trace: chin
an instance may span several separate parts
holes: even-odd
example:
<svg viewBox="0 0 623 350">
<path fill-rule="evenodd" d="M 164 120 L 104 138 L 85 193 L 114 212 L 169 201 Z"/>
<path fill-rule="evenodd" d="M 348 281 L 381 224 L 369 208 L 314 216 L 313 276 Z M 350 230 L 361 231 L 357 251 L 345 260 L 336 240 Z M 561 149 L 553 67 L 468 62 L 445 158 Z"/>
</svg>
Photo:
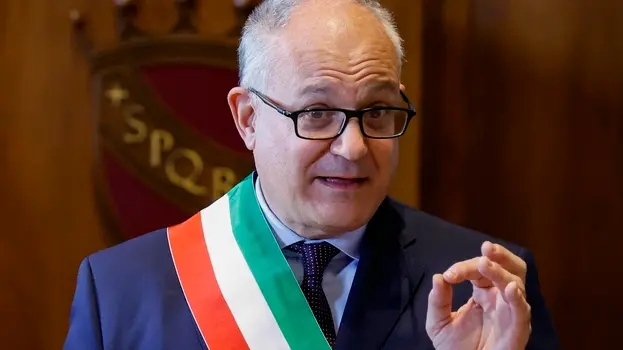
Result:
<svg viewBox="0 0 623 350">
<path fill-rule="evenodd" d="M 342 233 L 352 231 L 357 229 L 368 223 L 368 222 L 374 213 L 371 207 L 363 207 L 359 205 L 332 204 L 324 207 L 318 214 L 317 220 L 320 225 L 338 233 Z"/>
</svg>

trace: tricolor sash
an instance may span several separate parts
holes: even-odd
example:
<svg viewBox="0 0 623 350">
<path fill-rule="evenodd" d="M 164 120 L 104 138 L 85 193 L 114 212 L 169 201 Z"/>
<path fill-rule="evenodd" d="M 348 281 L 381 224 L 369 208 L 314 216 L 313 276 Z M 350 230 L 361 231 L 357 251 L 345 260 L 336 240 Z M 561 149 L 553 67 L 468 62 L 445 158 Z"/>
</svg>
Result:
<svg viewBox="0 0 623 350">
<path fill-rule="evenodd" d="M 222 197 L 186 221 L 178 225 L 168 228 L 168 240 L 177 275 L 190 310 L 205 342 L 210 350 L 239 349 L 331 349 L 328 344 L 303 294 L 262 213 L 255 195 L 252 174 Z"/>
</svg>

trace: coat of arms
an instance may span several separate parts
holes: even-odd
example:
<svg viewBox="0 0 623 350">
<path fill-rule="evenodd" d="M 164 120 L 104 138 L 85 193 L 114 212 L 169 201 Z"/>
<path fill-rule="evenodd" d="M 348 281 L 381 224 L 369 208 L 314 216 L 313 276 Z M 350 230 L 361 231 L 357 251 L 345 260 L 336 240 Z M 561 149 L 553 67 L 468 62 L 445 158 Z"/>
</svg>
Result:
<svg viewBox="0 0 623 350">
<path fill-rule="evenodd" d="M 226 99 L 227 91 L 238 84 L 236 49 L 238 41 L 239 29 L 233 29 L 231 37 L 209 38 L 197 34 L 195 1 L 177 0 L 178 20 L 166 36 L 153 36 L 134 25 L 139 8 L 134 1 L 119 1 L 116 8 L 119 44 L 111 49 L 95 51 L 86 34 L 85 21 L 78 11 L 72 14 L 77 41 L 91 63 L 92 104 L 96 120 L 95 143 L 96 158 L 95 179 L 98 207 L 107 230 L 117 242 L 180 222 L 221 196 L 253 170 L 253 159 L 237 133 Z M 244 20 L 257 2 L 247 1 L 239 4 L 240 21 Z"/>
</svg>

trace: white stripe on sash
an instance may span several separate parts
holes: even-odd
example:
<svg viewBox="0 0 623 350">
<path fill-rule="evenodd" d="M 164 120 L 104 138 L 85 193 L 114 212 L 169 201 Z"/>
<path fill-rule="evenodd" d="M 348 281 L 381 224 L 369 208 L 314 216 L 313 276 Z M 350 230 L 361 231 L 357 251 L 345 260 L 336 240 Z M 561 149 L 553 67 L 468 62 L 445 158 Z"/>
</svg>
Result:
<svg viewBox="0 0 623 350">
<path fill-rule="evenodd" d="M 232 230 L 230 215 L 229 200 L 227 195 L 222 197 L 201 212 L 203 231 L 217 282 L 238 326 L 250 349 L 268 349 L 273 350 L 290 348 L 275 319 L 237 243 Z"/>
</svg>

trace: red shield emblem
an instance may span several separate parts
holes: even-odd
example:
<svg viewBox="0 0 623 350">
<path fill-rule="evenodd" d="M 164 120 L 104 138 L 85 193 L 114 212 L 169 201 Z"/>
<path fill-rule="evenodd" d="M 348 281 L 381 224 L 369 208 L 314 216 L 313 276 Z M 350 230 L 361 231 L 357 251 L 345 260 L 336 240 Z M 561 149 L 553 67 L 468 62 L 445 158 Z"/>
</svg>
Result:
<svg viewBox="0 0 623 350">
<path fill-rule="evenodd" d="M 170 35 L 162 37 L 148 37 L 132 24 L 138 8 L 129 1 L 119 6 L 119 16 L 122 24 L 121 43 L 115 48 L 90 55 L 92 66 L 93 109 L 96 119 L 96 154 L 95 183 L 99 210 L 109 233 L 118 241 L 127 239 L 180 222 L 221 196 L 253 170 L 253 161 L 236 130 L 226 99 L 229 89 L 237 85 L 238 77 L 236 57 L 237 38 L 225 38 L 221 40 L 208 40 L 193 33 L 191 2 L 180 2 L 180 20 Z M 77 33 L 81 34 L 82 22 L 76 15 Z"/>
</svg>

